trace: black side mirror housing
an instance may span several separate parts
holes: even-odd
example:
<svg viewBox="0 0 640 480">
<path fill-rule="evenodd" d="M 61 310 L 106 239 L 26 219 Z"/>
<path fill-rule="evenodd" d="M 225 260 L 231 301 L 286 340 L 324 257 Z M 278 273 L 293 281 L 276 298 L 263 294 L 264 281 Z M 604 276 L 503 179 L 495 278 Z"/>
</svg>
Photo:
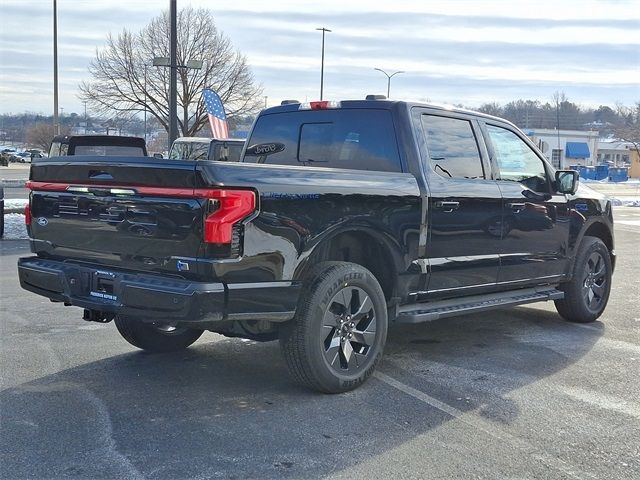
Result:
<svg viewBox="0 0 640 480">
<path fill-rule="evenodd" d="M 579 172 L 572 170 L 558 170 L 555 174 L 555 179 L 556 189 L 558 193 L 568 194 L 572 195 L 576 193 L 579 183 Z"/>
<path fill-rule="evenodd" d="M 158 158 L 162 159 L 163 157 L 164 156 L 160 153 L 154 153 L 153 156 L 153 158 Z"/>
</svg>

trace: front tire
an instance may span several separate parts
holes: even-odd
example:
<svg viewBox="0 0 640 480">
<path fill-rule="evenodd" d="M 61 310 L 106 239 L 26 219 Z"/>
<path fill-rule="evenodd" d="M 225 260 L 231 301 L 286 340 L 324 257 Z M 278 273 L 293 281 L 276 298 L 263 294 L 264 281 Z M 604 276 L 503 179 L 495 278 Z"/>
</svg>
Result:
<svg viewBox="0 0 640 480">
<path fill-rule="evenodd" d="M 167 327 L 161 326 L 151 323 L 146 323 L 134 317 L 124 316 L 119 315 L 115 317 L 115 323 L 118 331 L 127 342 L 136 347 L 152 353 L 165 353 L 185 349 L 196 341 L 202 334 L 204 330 L 196 329 L 189 329 L 177 327 Z"/>
<path fill-rule="evenodd" d="M 579 323 L 591 323 L 601 316 L 607 304 L 610 294 L 612 275 L 612 268 L 610 255 L 606 246 L 599 238 L 591 237 L 584 237 L 575 260 L 571 280 L 560 287 L 565 293 L 564 299 L 555 301 L 556 310 L 566 320 Z"/>
<path fill-rule="evenodd" d="M 290 373 L 298 383 L 315 390 L 326 393 L 339 393 L 351 390 L 363 384 L 373 372 L 382 355 L 387 333 L 387 312 L 384 294 L 377 280 L 370 271 L 359 265 L 346 262 L 323 262 L 313 269 L 302 291 L 295 318 L 281 329 L 280 341 L 283 354 Z"/>
</svg>

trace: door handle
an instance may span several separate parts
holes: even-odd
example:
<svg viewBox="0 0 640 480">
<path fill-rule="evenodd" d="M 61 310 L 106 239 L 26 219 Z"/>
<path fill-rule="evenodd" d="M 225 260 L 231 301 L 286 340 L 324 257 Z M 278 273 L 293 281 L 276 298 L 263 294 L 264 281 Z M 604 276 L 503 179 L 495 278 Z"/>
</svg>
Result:
<svg viewBox="0 0 640 480">
<path fill-rule="evenodd" d="M 444 210 L 444 212 L 451 212 L 459 208 L 460 204 L 458 201 L 438 201 L 434 204 L 436 208 Z"/>
<path fill-rule="evenodd" d="M 526 204 L 524 203 L 508 203 L 507 205 L 514 213 L 518 213 L 522 211 L 526 208 Z"/>
</svg>

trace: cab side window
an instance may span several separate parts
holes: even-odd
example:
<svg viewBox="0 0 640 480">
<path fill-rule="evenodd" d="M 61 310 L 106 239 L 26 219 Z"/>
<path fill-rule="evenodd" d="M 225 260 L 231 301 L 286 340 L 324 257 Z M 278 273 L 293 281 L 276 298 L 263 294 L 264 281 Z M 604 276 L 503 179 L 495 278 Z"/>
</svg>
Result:
<svg viewBox="0 0 640 480">
<path fill-rule="evenodd" d="M 494 160 L 498 168 L 497 180 L 519 182 L 531 190 L 543 193 L 549 192 L 546 170 L 543 162 L 526 143 L 510 130 L 492 125 L 486 126 L 494 151 Z"/>
<path fill-rule="evenodd" d="M 485 175 L 475 135 L 471 124 L 468 120 L 429 115 L 422 115 L 422 124 L 425 135 L 431 168 L 439 175 L 446 178 L 484 179 Z"/>
</svg>

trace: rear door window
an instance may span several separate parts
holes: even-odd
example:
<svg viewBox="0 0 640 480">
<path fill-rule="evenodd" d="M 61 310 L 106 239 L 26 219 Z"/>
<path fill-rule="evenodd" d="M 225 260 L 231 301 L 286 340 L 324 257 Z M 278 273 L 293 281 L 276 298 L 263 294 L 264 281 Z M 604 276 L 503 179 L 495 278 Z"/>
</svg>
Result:
<svg viewBox="0 0 640 480">
<path fill-rule="evenodd" d="M 259 118 L 247 146 L 265 143 L 282 143 L 285 149 L 263 158 L 265 163 L 272 164 L 340 168 L 379 171 L 402 171 L 391 114 L 386 110 L 361 109 L 286 112 L 264 115 Z M 260 157 L 246 156 L 242 161 L 249 162 L 259 161 Z"/>
<path fill-rule="evenodd" d="M 426 139 L 430 166 L 440 176 L 447 178 L 483 179 L 485 175 L 476 138 L 471 124 L 468 120 L 431 115 L 422 115 L 422 124 Z"/>
</svg>

